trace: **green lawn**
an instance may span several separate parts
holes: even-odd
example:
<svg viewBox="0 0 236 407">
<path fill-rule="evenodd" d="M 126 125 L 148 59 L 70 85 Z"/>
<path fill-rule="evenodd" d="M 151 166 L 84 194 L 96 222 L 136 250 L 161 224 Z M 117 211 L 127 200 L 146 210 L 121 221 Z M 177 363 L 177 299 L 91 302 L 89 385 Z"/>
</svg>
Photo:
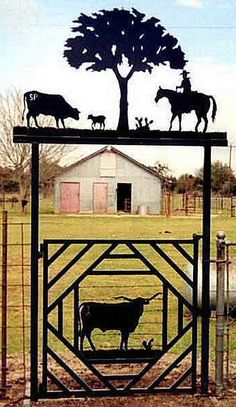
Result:
<svg viewBox="0 0 236 407">
<path fill-rule="evenodd" d="M 103 238 L 110 239 L 178 239 L 191 238 L 194 233 L 201 234 L 202 228 L 202 219 L 198 217 L 174 217 L 168 218 L 160 216 L 120 216 L 56 215 L 44 213 L 48 210 L 44 206 L 42 210 L 40 230 L 40 239 L 60 238 L 65 239 L 96 239 Z M 8 312 L 9 338 L 9 354 L 19 354 L 22 350 L 22 327 L 23 320 L 22 301 L 25 305 L 25 324 L 29 327 L 29 287 L 30 219 L 29 215 L 22 215 L 18 208 L 9 211 L 9 222 L 8 233 L 9 237 L 8 276 L 9 289 L 8 294 L 8 302 L 10 306 Z M 81 299 L 112 300 L 115 295 L 123 295 L 135 297 L 143 293 L 143 296 L 148 296 L 159 290 L 160 282 L 155 278 L 141 275 L 137 277 L 106 277 L 88 278 L 81 292 Z M 145 336 L 150 338 L 149 331 L 156 336 L 156 347 L 160 346 L 160 328 L 162 321 L 160 313 L 155 312 L 161 305 L 161 301 L 153 301 L 144 314 L 143 324 L 138 327 L 137 334 L 131 341 L 131 346 L 137 346 Z M 236 240 L 236 218 L 213 216 L 212 221 L 212 256 L 215 256 L 215 246 L 216 234 L 218 230 L 224 230 L 228 240 Z M 75 265 L 71 272 L 67 273 L 60 283 L 55 285 L 50 292 L 49 300 L 53 301 L 64 288 L 68 284 L 92 262 L 92 256 L 96 256 L 95 252 L 86 256 L 79 266 Z M 73 307 L 73 299 L 70 295 L 64 303 L 65 317 L 65 334 L 70 340 L 73 333 L 71 326 L 71 315 Z M 50 272 L 53 277 L 76 252 L 77 247 L 73 247 L 52 265 Z M 93 340 L 97 343 L 117 345 L 119 340 L 116 334 L 104 333 Z M 168 336 L 172 337 L 176 330 L 176 317 L 173 313 L 170 317 Z M 175 272 L 168 275 L 173 280 L 180 291 L 182 288 L 182 283 Z M 184 267 L 176 252 L 172 248 L 169 252 L 177 263 Z M 177 302 L 174 297 L 170 297 L 171 310 L 177 308 Z M 56 312 L 50 315 L 52 323 L 56 323 L 57 317 Z M 106 266 L 116 270 L 117 264 L 111 262 Z M 232 349 L 236 350 L 236 341 L 232 335 Z M 23 296 L 21 286 L 22 280 L 26 285 Z M 126 269 L 125 259 L 118 267 Z M 28 329 L 26 329 L 26 346 L 28 349 Z M 142 270 L 140 265 L 134 264 L 135 269 Z M 163 264 L 163 272 L 167 274 L 168 270 Z M 22 240 L 27 244 L 22 248 L 20 244 Z M 40 283 L 42 280 L 42 271 L 40 266 Z M 214 333 L 212 333 L 211 342 L 214 343 Z M 150 257 L 155 256 L 151 253 L 145 253 Z M 155 263 L 159 260 L 153 258 Z M 231 255 L 235 257 L 233 250 Z M 55 339 L 49 339 L 54 343 Z"/>
</svg>

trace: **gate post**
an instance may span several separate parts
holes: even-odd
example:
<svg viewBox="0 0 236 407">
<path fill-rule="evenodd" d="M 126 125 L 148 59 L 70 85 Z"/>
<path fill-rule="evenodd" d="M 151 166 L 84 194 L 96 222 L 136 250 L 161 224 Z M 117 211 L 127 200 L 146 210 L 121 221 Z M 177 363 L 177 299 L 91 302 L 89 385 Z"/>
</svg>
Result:
<svg viewBox="0 0 236 407">
<path fill-rule="evenodd" d="M 216 292 L 216 340 L 215 369 L 216 391 L 216 395 L 220 395 L 223 390 L 224 386 L 223 382 L 224 378 L 224 330 L 225 326 L 224 307 L 225 276 L 225 233 L 220 230 L 217 234 L 217 256 L 216 269 L 217 273 Z"/>
<path fill-rule="evenodd" d="M 201 363 L 201 391 L 204 395 L 208 393 L 209 379 L 209 333 L 210 311 L 210 247 L 211 225 L 211 145 L 204 145 L 204 157 L 203 180 L 203 233 L 202 256 L 202 323 L 201 350 L 202 354 Z"/>
<path fill-rule="evenodd" d="M 31 182 L 31 400 L 37 401 L 38 395 L 38 264 L 39 252 L 38 248 L 39 242 L 39 180 L 39 147 L 38 143 L 32 143 Z"/>
<path fill-rule="evenodd" d="M 1 336 L 2 342 L 1 346 L 2 350 L 1 363 L 1 396 L 5 398 L 7 387 L 7 266 L 8 250 L 7 246 L 8 242 L 8 214 L 6 210 L 3 210 L 2 215 L 3 216 L 2 223 L 2 322 L 2 329 Z"/>
</svg>

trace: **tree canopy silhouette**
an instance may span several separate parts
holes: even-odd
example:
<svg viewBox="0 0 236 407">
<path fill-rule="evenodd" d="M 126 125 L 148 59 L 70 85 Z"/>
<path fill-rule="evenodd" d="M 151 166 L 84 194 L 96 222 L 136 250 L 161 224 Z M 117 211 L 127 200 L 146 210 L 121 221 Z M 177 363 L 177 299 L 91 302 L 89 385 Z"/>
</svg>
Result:
<svg viewBox="0 0 236 407">
<path fill-rule="evenodd" d="M 64 54 L 70 66 L 78 69 L 83 64 L 92 64 L 86 69 L 98 72 L 109 69 L 113 71 L 119 83 L 120 95 L 120 115 L 118 125 L 118 130 L 128 130 L 128 82 L 135 72 L 152 72 L 153 67 L 161 64 L 165 64 L 169 62 L 170 68 L 177 69 L 183 69 L 185 63 L 184 54 L 180 47 L 176 38 L 165 32 L 165 28 L 160 24 L 158 19 L 154 17 L 146 19 L 144 14 L 132 8 L 132 11 L 116 8 L 112 10 L 102 10 L 89 16 L 82 14 L 73 22 L 78 24 L 71 30 L 79 34 L 76 37 L 67 39 Z M 120 72 L 120 68 L 126 60 L 128 64 L 128 71 L 125 75 Z"/>
</svg>

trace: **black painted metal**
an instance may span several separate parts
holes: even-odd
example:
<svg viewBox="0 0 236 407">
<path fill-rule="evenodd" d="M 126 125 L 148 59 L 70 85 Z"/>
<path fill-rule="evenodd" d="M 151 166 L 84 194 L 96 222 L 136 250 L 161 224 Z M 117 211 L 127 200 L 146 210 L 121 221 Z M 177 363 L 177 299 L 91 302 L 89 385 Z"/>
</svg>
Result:
<svg viewBox="0 0 236 407">
<path fill-rule="evenodd" d="M 31 236 L 31 396 L 32 400 L 37 400 L 38 394 L 38 310 L 39 306 L 38 301 L 38 266 L 39 250 L 38 252 L 39 244 L 39 201 L 38 197 L 39 191 L 38 192 L 39 184 L 39 147 L 38 143 L 32 143 L 32 162 L 31 185 L 31 227 L 32 231 Z"/>
<path fill-rule="evenodd" d="M 37 118 L 40 114 L 54 116 L 56 123 L 58 129 L 60 121 L 64 129 L 65 127 L 64 120 L 69 117 L 79 121 L 79 112 L 77 108 L 72 108 L 65 100 L 61 95 L 55 95 L 42 93 L 38 91 L 32 90 L 34 91 L 29 91 L 24 94 L 24 105 L 23 118 L 24 116 L 26 106 L 28 110 L 26 115 L 27 121 L 27 127 L 30 127 L 30 120 L 32 117 L 37 128 L 39 126 Z"/>
<path fill-rule="evenodd" d="M 201 369 L 201 389 L 202 393 L 206 394 L 208 393 L 209 379 L 209 334 L 210 312 L 210 253 L 211 231 L 211 146 L 204 147 L 204 165 L 203 172 L 204 170 L 203 179 L 204 179 L 203 186 L 203 236 L 202 259 L 202 323 L 202 343 L 201 350 L 202 348 Z"/>
<path fill-rule="evenodd" d="M 45 240 L 41 246 L 43 257 L 43 333 L 42 382 L 39 388 L 38 398 L 99 396 L 124 395 L 135 393 L 163 392 L 194 392 L 196 388 L 197 326 L 197 287 L 198 249 L 200 237 L 195 235 L 193 239 L 173 240 L 95 240 L 73 240 L 55 239 Z M 152 295 L 162 287 L 162 325 L 161 339 L 156 349 L 141 349 L 139 345 L 125 350 L 114 349 L 114 344 L 107 349 L 89 350 L 80 350 L 78 328 L 80 319 L 79 314 L 79 308 L 81 293 L 87 280 L 94 276 L 94 280 L 98 285 L 96 276 L 112 276 L 117 278 L 117 285 L 112 288 L 120 290 L 119 284 L 126 275 L 132 277 L 149 276 L 154 278 L 158 283 L 148 286 Z M 175 273 L 192 293 L 192 303 L 188 302 L 183 295 L 162 272 L 161 267 L 156 264 L 157 258 L 167 266 L 168 274 Z M 170 249 L 176 250 L 183 262 L 193 265 L 193 278 L 191 280 L 170 257 Z M 191 331 L 191 339 L 189 343 L 182 345 L 182 349 L 169 361 L 165 362 L 165 368 L 160 364 L 162 359 L 177 346 L 183 337 Z M 176 299 L 179 305 L 179 313 L 176 318 L 176 333 L 170 335 L 169 314 L 174 313 L 169 302 L 170 298 Z M 107 269 L 106 261 L 114 262 L 114 265 L 122 259 L 126 259 L 126 264 L 135 260 L 139 261 L 146 268 L 135 269 L 133 265 L 124 270 L 114 267 Z M 73 302 L 71 317 L 72 335 L 69 339 L 64 323 L 64 316 L 68 299 Z M 55 270 L 55 265 L 60 258 L 64 256 L 66 251 L 73 248 L 72 254 L 63 267 Z M 79 274 L 81 261 L 89 255 L 93 256 L 88 266 Z M 122 373 L 122 366 L 129 364 L 140 366 L 137 372 L 131 370 L 126 373 Z M 73 360 L 78 361 L 87 368 L 89 372 L 85 378 L 82 373 L 84 368 L 73 367 Z M 61 281 L 71 281 L 61 286 L 60 293 L 53 296 L 53 291 Z M 191 312 L 192 316 L 189 320 L 184 320 L 183 306 Z M 99 365 L 109 365 L 109 372 L 104 373 L 100 370 Z M 65 364 L 64 356 L 68 350 L 73 357 Z M 182 361 L 186 361 L 177 377 L 173 372 L 179 369 Z M 155 261 L 145 255 L 151 250 L 154 255 Z M 161 310 L 155 306 L 153 311 L 156 316 Z M 99 385 L 92 385 L 91 378 L 95 378 Z M 60 373 L 53 364 L 61 367 L 64 373 Z M 60 346 L 64 347 L 63 356 L 60 355 Z M 119 364 L 119 374 L 113 367 Z M 77 384 L 73 387 L 70 383 L 72 379 Z M 65 375 L 69 376 L 71 380 L 65 380 Z M 58 316 L 53 322 L 53 314 Z M 51 338 L 56 338 L 57 346 Z M 157 332 L 153 337 L 157 340 Z M 187 384 L 182 385 L 187 378 Z M 147 376 L 152 372 L 152 377 Z M 67 279 L 69 275 L 71 280 Z"/>
<path fill-rule="evenodd" d="M 208 121 L 207 115 L 211 105 L 210 101 L 212 101 L 212 113 L 211 117 L 213 122 L 216 116 L 217 106 L 215 100 L 213 96 L 209 96 L 202 93 L 196 92 L 192 92 L 190 88 L 189 90 L 184 89 L 183 93 L 179 93 L 173 90 L 169 89 L 162 89 L 160 86 L 155 97 L 155 101 L 157 104 L 159 100 L 166 97 L 171 105 L 172 118 L 171 116 L 169 131 L 172 129 L 172 124 L 176 117 L 180 118 L 179 119 L 179 131 L 183 130 L 182 129 L 182 113 L 190 113 L 193 109 L 197 116 L 197 122 L 195 127 L 195 131 L 198 132 L 198 128 L 202 120 L 204 122 L 203 133 L 207 131 Z M 190 80 L 187 77 L 186 80 Z"/>
<path fill-rule="evenodd" d="M 195 282 L 195 284 L 193 284 L 193 289 L 192 293 L 193 297 L 193 304 L 198 303 L 198 266 L 194 260 L 193 267 L 193 282 Z M 197 308 L 193 307 L 193 318 L 194 324 L 193 322 L 192 338 L 193 346 L 196 350 L 197 348 L 197 338 L 198 326 L 197 319 L 198 317 L 197 312 Z M 197 350 L 195 354 L 194 352 L 194 357 L 192 363 L 193 372 L 192 377 L 192 384 L 194 392 L 196 391 L 197 369 Z M 198 259 L 199 255 L 199 245 L 197 239 L 200 236 L 196 236 L 195 240 L 194 238 L 193 257 L 194 259 Z M 207 376 L 207 380 L 208 382 L 208 378 Z M 206 362 L 209 363 L 209 361 Z"/>
<path fill-rule="evenodd" d="M 15 127 L 13 133 L 13 140 L 17 143 L 33 143 L 31 142 L 44 143 L 85 144 L 102 144 L 125 145 L 135 144 L 138 145 L 170 145 L 175 146 L 179 145 L 186 146 L 227 146 L 227 136 L 225 132 L 217 133 L 199 133 L 193 132 L 165 131 L 153 130 L 149 131 L 135 130 L 131 130 L 124 132 L 120 132 L 113 130 L 90 130 L 70 129 L 40 128 Z"/>
</svg>

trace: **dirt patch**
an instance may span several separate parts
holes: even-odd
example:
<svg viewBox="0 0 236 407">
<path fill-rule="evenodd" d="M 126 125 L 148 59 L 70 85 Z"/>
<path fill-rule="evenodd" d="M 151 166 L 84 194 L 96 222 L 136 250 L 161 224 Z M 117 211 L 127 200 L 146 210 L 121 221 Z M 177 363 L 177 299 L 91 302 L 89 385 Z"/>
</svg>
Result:
<svg viewBox="0 0 236 407">
<path fill-rule="evenodd" d="M 69 400 L 65 399 L 61 400 L 47 400 L 31 403 L 32 407 L 59 407 L 63 406 L 70 407 L 81 406 L 90 407 L 94 406 L 99 407 L 147 407 L 202 407 L 214 406 L 221 407 L 235 407 L 236 403 L 236 395 L 230 394 L 229 393 L 220 399 L 212 396 L 206 397 L 201 397 L 198 395 L 162 395 L 164 394 L 140 396 L 142 395 L 124 397 L 90 398 Z M 0 406 L 9 407 L 18 406 L 23 407 L 23 399 L 19 398 L 18 390 L 16 386 L 15 391 L 17 397 L 13 399 L 3 400 L 0 402 Z"/>
<path fill-rule="evenodd" d="M 227 384 L 227 389 L 221 398 L 214 397 L 214 383 L 211 381 L 210 388 L 210 395 L 206 397 L 201 397 L 200 394 L 193 395 L 177 394 L 161 394 L 139 395 L 134 395 L 126 397 L 91 397 L 75 399 L 45 400 L 31 403 L 32 407 L 59 407 L 63 406 L 70 407 L 81 406 L 90 407 L 94 406 L 99 407 L 147 407 L 201 407 L 215 406 L 220 407 L 236 407 L 236 375 L 231 375 L 230 381 Z M 29 389 L 29 382 L 25 383 L 21 362 L 15 358 L 11 358 L 9 362 L 9 376 L 8 381 L 9 387 L 6 399 L 0 399 L 0 407 L 11 407 L 15 406 L 20 407 L 24 405 L 24 400 L 27 400 L 26 394 Z M 200 377 L 198 377 L 198 381 L 200 382 Z"/>
</svg>

